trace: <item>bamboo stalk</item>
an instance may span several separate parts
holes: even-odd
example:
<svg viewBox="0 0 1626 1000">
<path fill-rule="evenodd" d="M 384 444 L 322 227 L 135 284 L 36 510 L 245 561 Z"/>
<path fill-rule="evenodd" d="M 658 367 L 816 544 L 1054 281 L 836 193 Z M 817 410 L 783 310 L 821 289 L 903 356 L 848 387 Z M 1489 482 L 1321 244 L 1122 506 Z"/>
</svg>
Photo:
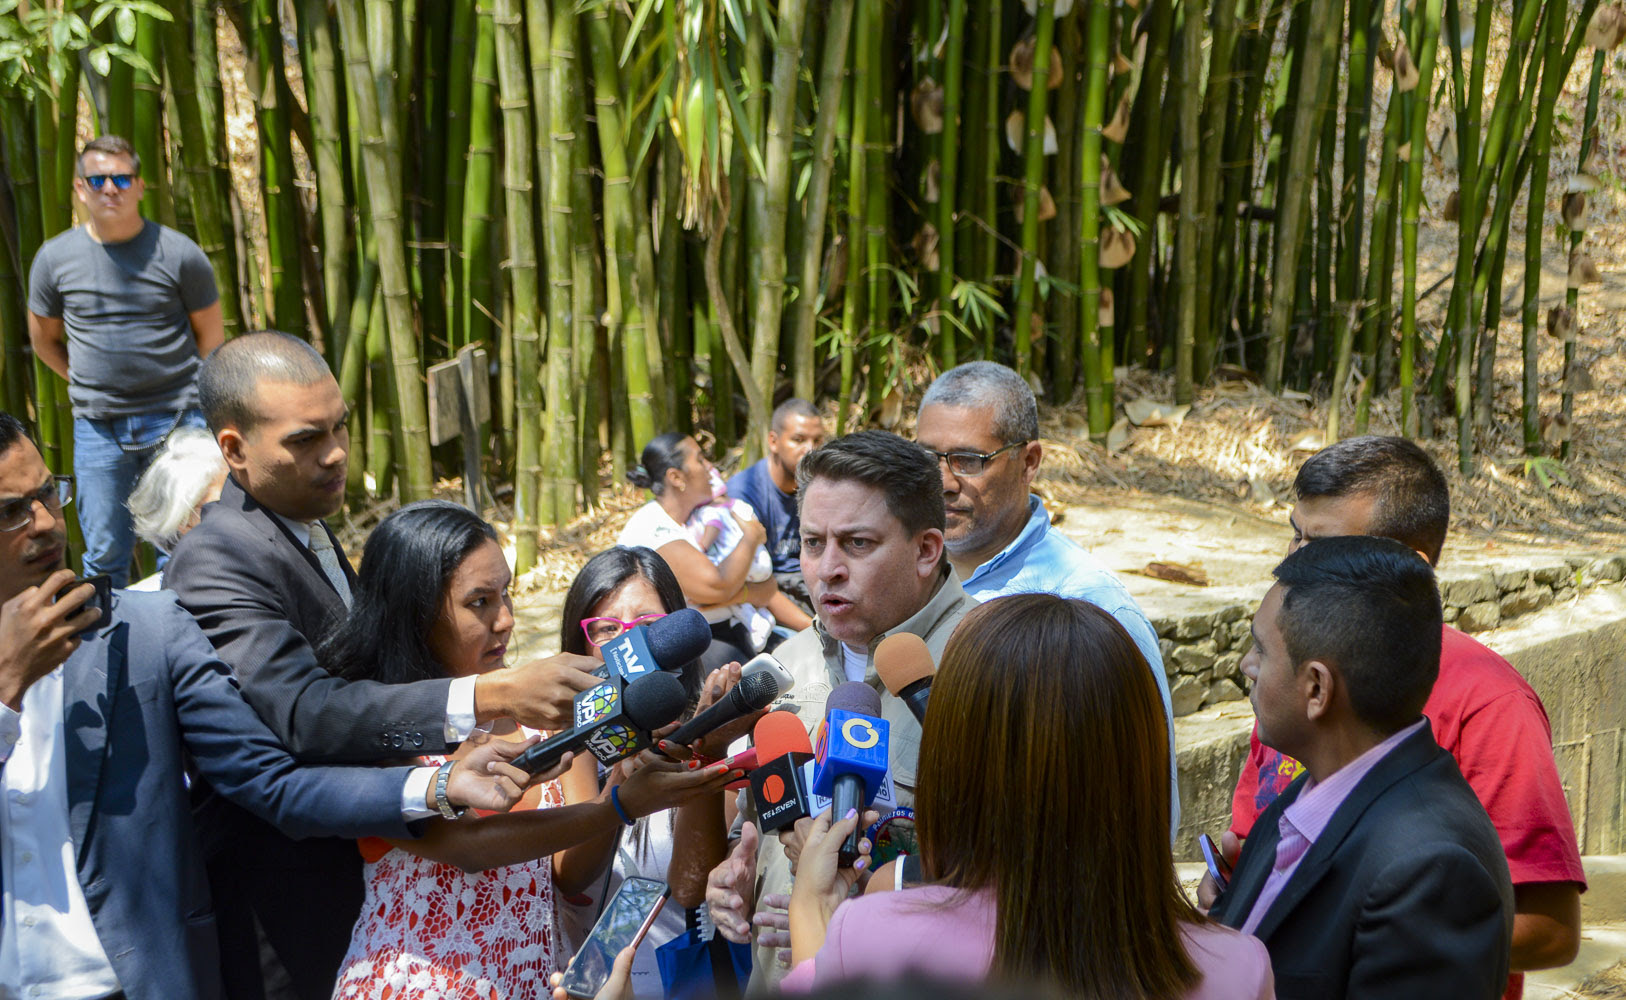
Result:
<svg viewBox="0 0 1626 1000">
<path fill-rule="evenodd" d="M 1179 283 L 1178 323 L 1175 344 L 1175 396 L 1177 404 L 1191 403 L 1193 396 L 1194 357 L 1197 347 L 1198 299 L 1200 295 L 1198 254 L 1201 250 L 1198 233 L 1205 210 L 1200 201 L 1202 158 L 1200 151 L 1201 58 L 1204 17 L 1201 0 L 1182 0 L 1181 48 L 1178 79 L 1170 82 L 1171 90 L 1178 82 L 1179 94 L 1180 185 L 1177 260 Z M 1223 6 L 1231 0 L 1219 0 Z"/>
<path fill-rule="evenodd" d="M 131 76 L 132 96 L 132 131 L 130 138 L 143 164 L 143 179 L 155 219 L 174 228 L 176 219 L 162 128 L 163 105 L 161 80 L 143 69 L 134 69 Z M 163 65 L 160 24 L 153 16 L 137 12 L 135 50 L 160 77 Z"/>
<path fill-rule="evenodd" d="M 1584 171 L 1596 138 L 1598 108 L 1602 77 L 1608 50 L 1600 48 L 1595 51 L 1589 78 L 1581 141 L 1577 162 L 1577 171 Z M 1561 417 L 1571 433 L 1561 442 L 1560 457 L 1567 460 L 1573 455 L 1573 427 L 1575 356 L 1578 330 L 1564 340 L 1561 407 Z M 1579 287 L 1572 281 L 1566 291 L 1566 306 L 1577 327 L 1579 323 Z M 1585 235 L 1584 230 L 1578 229 L 1570 233 L 1569 244 L 1570 257 L 1572 262 L 1579 252 Z"/>
<path fill-rule="evenodd" d="M 493 279 L 494 183 L 496 178 L 497 104 L 495 30 L 490 7 L 485 0 L 476 3 L 476 41 L 469 118 L 469 145 L 464 182 L 464 196 L 459 247 L 462 293 L 459 316 L 451 339 L 454 349 L 467 344 L 494 340 L 490 315 L 500 310 L 496 283 Z"/>
<path fill-rule="evenodd" d="M 279 80 L 285 85 L 279 5 L 275 0 L 253 0 L 250 12 L 255 75 L 250 84 L 255 94 L 260 153 L 261 186 L 265 207 L 269 299 L 268 323 L 296 336 L 305 336 L 307 331 L 299 255 L 299 233 L 291 139 L 291 122 Z"/>
<path fill-rule="evenodd" d="M 577 139 L 572 130 L 573 119 L 570 105 L 576 95 L 575 22 L 571 6 L 564 0 L 555 0 L 547 6 L 550 20 L 549 136 L 548 190 L 545 202 L 544 242 L 549 279 L 545 393 L 546 433 L 538 516 L 542 524 L 562 523 L 573 513 L 578 447 L 575 409 L 571 399 L 571 379 L 573 367 L 573 302 L 571 292 L 571 147 Z M 544 6 L 541 0 L 533 0 L 532 13 Z"/>
<path fill-rule="evenodd" d="M 1038 250 L 1040 192 L 1045 174 L 1045 126 L 1049 92 L 1048 81 L 1054 30 L 1054 8 L 1052 0 L 1037 0 L 1033 68 L 1033 84 L 1029 92 L 1026 111 L 1023 161 L 1022 202 L 1023 209 L 1013 325 L 1015 342 L 1014 367 L 1024 377 L 1032 372 L 1031 345 Z"/>
<path fill-rule="evenodd" d="M 315 147 L 310 153 L 316 175 L 321 234 L 320 260 L 322 265 L 324 298 L 322 308 L 330 364 L 337 368 L 346 354 L 351 304 L 349 281 L 351 239 L 343 149 L 339 129 L 342 118 L 341 88 L 336 46 L 325 0 L 301 0 L 299 23 L 302 53 L 305 57 L 304 78 Z"/>
</svg>

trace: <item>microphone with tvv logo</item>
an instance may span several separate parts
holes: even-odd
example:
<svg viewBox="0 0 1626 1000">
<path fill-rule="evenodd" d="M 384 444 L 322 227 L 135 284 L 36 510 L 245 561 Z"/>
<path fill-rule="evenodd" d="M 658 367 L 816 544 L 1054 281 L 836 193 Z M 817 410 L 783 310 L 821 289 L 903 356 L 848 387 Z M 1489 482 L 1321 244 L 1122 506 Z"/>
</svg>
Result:
<svg viewBox="0 0 1626 1000">
<path fill-rule="evenodd" d="M 788 827 L 810 814 L 806 789 L 807 779 L 804 769 L 813 759 L 812 744 L 801 719 L 792 711 L 776 711 L 768 714 L 758 721 L 752 733 L 759 766 L 750 775 L 750 786 L 758 817 L 759 829 L 764 833 L 774 832 Z"/>
<path fill-rule="evenodd" d="M 601 763 L 609 765 L 648 747 L 651 742 L 651 731 L 669 724 L 681 715 L 687 700 L 681 683 L 675 675 L 656 670 L 623 685 L 614 675 L 595 687 L 577 694 L 574 703 L 574 727 L 526 750 L 512 761 L 513 765 L 534 774 L 553 768 L 565 754 L 585 748 Z"/>
<path fill-rule="evenodd" d="M 686 664 L 702 655 L 709 646 L 712 639 L 710 628 L 701 612 L 691 608 L 684 608 L 658 619 L 647 625 L 640 625 L 627 630 L 601 647 L 605 667 L 599 676 L 614 677 L 625 683 L 658 670 L 680 671 Z"/>
<path fill-rule="evenodd" d="M 874 801 L 887 776 L 889 757 L 889 723 L 882 719 L 879 694 L 863 682 L 849 682 L 835 686 L 827 700 L 827 714 L 821 730 L 816 755 L 817 763 L 811 793 L 831 799 L 832 823 L 845 815 L 851 809 L 864 810 Z M 862 834 L 860 825 L 841 846 L 839 861 L 844 868 L 853 865 L 859 856 L 858 843 Z"/>
</svg>

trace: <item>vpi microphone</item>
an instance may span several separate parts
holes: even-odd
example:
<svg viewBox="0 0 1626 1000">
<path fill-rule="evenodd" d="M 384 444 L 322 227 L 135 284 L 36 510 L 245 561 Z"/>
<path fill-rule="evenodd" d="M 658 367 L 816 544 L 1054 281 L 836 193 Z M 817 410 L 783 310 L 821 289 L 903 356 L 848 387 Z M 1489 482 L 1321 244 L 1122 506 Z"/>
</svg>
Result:
<svg viewBox="0 0 1626 1000">
<path fill-rule="evenodd" d="M 759 765 L 750 775 L 751 791 L 758 815 L 759 828 L 763 833 L 775 832 L 790 826 L 810 813 L 804 766 L 813 759 L 812 746 L 805 726 L 793 711 L 776 711 L 764 716 L 756 725 L 753 735 Z"/>
<path fill-rule="evenodd" d="M 674 674 L 655 670 L 622 686 L 618 677 L 612 677 L 599 685 L 577 695 L 574 702 L 574 727 L 526 750 L 512 761 L 513 765 L 534 774 L 552 768 L 568 752 L 586 748 L 603 764 L 612 764 L 647 747 L 651 741 L 650 732 L 670 723 L 680 716 L 686 704 L 686 696 L 681 683 Z"/>
<path fill-rule="evenodd" d="M 905 703 L 919 722 L 924 725 L 930 691 L 935 675 L 935 664 L 923 639 L 912 633 L 899 632 L 884 639 L 876 646 L 874 657 L 875 668 L 883 684 L 892 695 Z"/>
<path fill-rule="evenodd" d="M 863 810 L 873 802 L 887 774 L 889 758 L 889 723 L 880 717 L 880 698 L 874 690 L 862 682 L 849 682 L 834 687 L 827 701 L 827 713 L 819 744 L 812 794 L 830 797 L 832 801 L 832 822 L 838 821 L 853 809 Z M 861 828 L 856 828 L 840 849 L 840 864 L 849 868 L 857 859 Z"/>
</svg>

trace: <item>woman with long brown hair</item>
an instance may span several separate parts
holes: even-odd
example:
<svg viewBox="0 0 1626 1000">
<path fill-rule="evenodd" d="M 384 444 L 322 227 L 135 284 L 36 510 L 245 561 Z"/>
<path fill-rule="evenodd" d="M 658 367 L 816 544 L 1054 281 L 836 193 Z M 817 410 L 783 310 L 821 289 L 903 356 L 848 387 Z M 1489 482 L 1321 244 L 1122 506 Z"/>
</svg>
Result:
<svg viewBox="0 0 1626 1000">
<path fill-rule="evenodd" d="M 802 853 L 790 911 L 793 960 L 800 963 L 786 987 L 918 970 L 940 976 L 1042 983 L 1074 996 L 1160 1000 L 1249 1000 L 1274 996 L 1268 955 L 1260 941 L 1206 921 L 1185 898 L 1176 880 L 1169 843 L 1168 742 L 1159 695 L 1144 660 L 1127 633 L 1110 615 L 1085 602 L 1038 594 L 999 598 L 970 612 L 950 639 L 934 681 L 922 742 L 915 808 L 922 866 L 928 885 L 841 903 L 856 873 L 837 870 L 836 850 L 856 818 L 816 820 Z"/>
</svg>

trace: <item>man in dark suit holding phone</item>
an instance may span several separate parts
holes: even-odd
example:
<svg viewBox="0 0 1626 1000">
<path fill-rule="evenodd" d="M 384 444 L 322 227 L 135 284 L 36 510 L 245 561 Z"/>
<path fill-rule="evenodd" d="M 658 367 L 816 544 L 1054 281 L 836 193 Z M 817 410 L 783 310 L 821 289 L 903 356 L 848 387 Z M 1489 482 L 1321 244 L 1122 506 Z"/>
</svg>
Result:
<svg viewBox="0 0 1626 1000">
<path fill-rule="evenodd" d="M 1253 622 L 1253 646 L 1243 661 L 1262 741 L 1303 763 L 1306 771 L 1262 814 L 1211 917 L 1263 939 L 1271 955 L 1278 996 L 1285 1000 L 1497 998 L 1507 983 L 1514 900 L 1505 855 L 1489 818 L 1450 756 L 1438 746 L 1421 711 L 1438 673 L 1442 613 L 1432 570 L 1404 545 L 1389 539 L 1348 536 L 1315 540 L 1285 559 Z"/>
<path fill-rule="evenodd" d="M 165 572 L 165 580 L 239 678 L 246 698 L 281 741 L 303 762 L 358 763 L 449 752 L 483 721 L 506 716 L 537 729 L 567 728 L 574 694 L 597 683 L 591 659 L 566 654 L 472 677 L 395 685 L 345 681 L 324 671 L 313 652 L 316 641 L 347 612 L 354 573 L 324 519 L 342 507 L 347 475 L 349 410 L 323 358 L 307 343 L 284 333 L 259 332 L 234 339 L 211 355 L 198 376 L 200 403 L 230 471 L 219 501 L 205 508 L 200 524 L 183 538 Z M 362 864 L 353 842 L 337 840 L 294 841 L 204 789 L 196 814 L 210 852 L 211 883 L 221 904 L 222 949 L 230 996 L 323 999 L 329 995 L 363 899 Z"/>
</svg>

